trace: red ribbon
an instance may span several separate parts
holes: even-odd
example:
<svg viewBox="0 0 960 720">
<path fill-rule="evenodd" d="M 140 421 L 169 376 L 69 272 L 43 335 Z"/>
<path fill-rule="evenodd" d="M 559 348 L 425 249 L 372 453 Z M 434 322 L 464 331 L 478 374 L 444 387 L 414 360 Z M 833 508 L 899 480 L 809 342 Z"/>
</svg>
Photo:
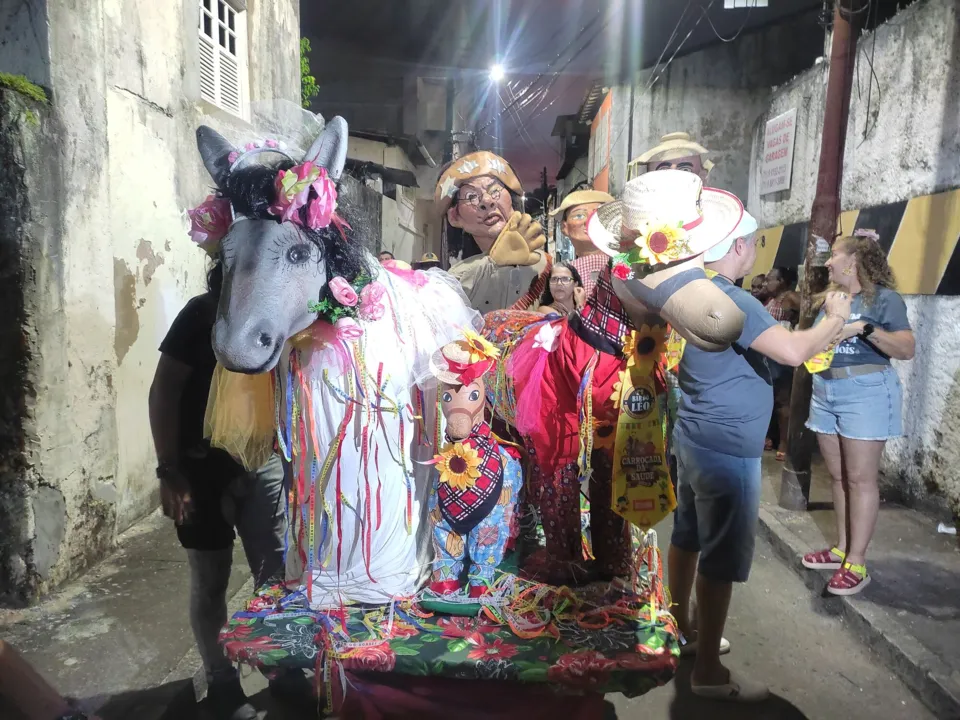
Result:
<svg viewBox="0 0 960 720">
<path fill-rule="evenodd" d="M 479 361 L 474 363 L 458 363 L 445 358 L 449 370 L 458 376 L 459 380 L 462 385 L 468 385 L 479 378 L 493 367 L 494 361 L 490 360 Z"/>
</svg>

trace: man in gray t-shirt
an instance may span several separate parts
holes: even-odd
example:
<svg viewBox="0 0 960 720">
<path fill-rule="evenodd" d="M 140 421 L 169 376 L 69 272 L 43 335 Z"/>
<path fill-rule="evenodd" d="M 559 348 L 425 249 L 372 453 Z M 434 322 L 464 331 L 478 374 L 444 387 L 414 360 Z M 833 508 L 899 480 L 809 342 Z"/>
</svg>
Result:
<svg viewBox="0 0 960 720">
<path fill-rule="evenodd" d="M 742 334 L 732 346 L 720 352 L 706 352 L 687 344 L 679 369 L 680 401 L 674 439 L 678 465 L 678 503 L 668 560 L 670 591 L 681 636 L 682 654 L 697 654 L 690 685 L 694 693 L 705 697 L 746 702 L 763 700 L 768 694 L 767 688 L 724 667 L 719 658 L 730 646 L 721 636 L 732 592 L 732 582 L 746 582 L 752 561 L 760 494 L 762 450 L 773 403 L 771 374 L 766 358 L 794 368 L 824 349 L 838 337 L 850 311 L 850 299 L 844 293 L 831 293 L 825 302 L 825 320 L 809 330 L 792 332 L 776 323 L 755 297 L 733 284 L 750 270 L 756 258 L 756 221 L 747 214 L 731 237 L 705 254 L 706 267 L 714 282 L 745 314 Z M 698 602 L 696 620 L 690 617 L 689 601 L 695 578 Z"/>
</svg>

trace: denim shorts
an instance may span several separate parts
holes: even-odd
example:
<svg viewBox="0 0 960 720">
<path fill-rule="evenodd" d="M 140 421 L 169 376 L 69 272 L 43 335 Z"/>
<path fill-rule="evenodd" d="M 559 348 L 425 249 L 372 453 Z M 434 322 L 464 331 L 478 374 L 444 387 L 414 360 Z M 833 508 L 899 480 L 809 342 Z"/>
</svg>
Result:
<svg viewBox="0 0 960 720">
<path fill-rule="evenodd" d="M 761 459 L 738 457 L 700 447 L 678 434 L 676 449 L 678 465 L 678 501 L 671 542 L 681 550 L 700 553 L 698 570 L 703 576 L 715 582 L 746 582 L 752 563 L 757 527 L 761 485 Z"/>
<path fill-rule="evenodd" d="M 882 371 L 848 378 L 827 379 L 814 374 L 810 413 L 805 426 L 816 433 L 841 436 L 851 439 L 877 441 L 882 441 L 902 435 L 902 392 L 898 376 L 893 368 Z"/>
</svg>

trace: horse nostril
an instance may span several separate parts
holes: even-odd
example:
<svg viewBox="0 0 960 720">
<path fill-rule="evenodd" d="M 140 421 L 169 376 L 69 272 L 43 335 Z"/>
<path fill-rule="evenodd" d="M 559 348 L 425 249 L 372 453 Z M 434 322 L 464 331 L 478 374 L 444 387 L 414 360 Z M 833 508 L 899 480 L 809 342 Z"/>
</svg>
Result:
<svg viewBox="0 0 960 720">
<path fill-rule="evenodd" d="M 262 332 L 257 336 L 257 343 L 258 347 L 264 348 L 271 347 L 273 343 L 272 337 L 268 333 Z"/>
</svg>

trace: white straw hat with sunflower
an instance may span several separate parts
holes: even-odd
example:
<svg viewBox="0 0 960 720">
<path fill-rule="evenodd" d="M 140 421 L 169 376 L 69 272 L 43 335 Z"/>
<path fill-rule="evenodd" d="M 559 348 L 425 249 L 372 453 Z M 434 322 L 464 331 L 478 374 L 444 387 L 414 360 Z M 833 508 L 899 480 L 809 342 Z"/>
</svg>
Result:
<svg viewBox="0 0 960 720">
<path fill-rule="evenodd" d="M 615 275 L 618 266 L 643 265 L 666 265 L 696 257 L 725 240 L 739 224 L 744 211 L 741 201 L 731 193 L 715 188 L 703 187 L 701 179 L 693 173 L 670 169 L 647 173 L 627 183 L 620 200 L 600 207 L 588 220 L 587 233 L 596 248 L 620 261 L 615 263 Z"/>
<path fill-rule="evenodd" d="M 463 331 L 464 337 L 446 345 L 434 352 L 430 359 L 431 374 L 444 384 L 453 385 L 468 384 L 494 367 L 500 352 L 494 345 L 472 330 L 466 327 Z M 475 367 L 482 362 L 486 367 Z M 475 372 L 470 372 L 468 368 L 475 368 Z M 464 382 L 465 371 L 468 381 Z"/>
</svg>

